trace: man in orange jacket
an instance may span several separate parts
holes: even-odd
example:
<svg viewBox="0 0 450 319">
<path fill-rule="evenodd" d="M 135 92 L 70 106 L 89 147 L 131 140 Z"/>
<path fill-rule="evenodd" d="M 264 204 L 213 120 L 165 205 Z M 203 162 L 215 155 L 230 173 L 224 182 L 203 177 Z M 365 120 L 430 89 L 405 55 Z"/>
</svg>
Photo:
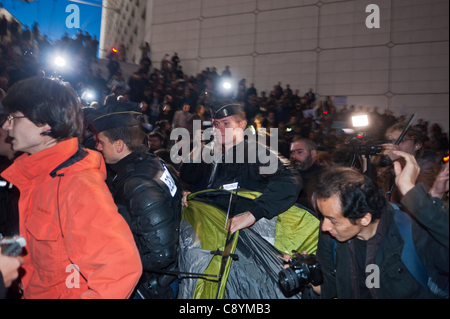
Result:
<svg viewBox="0 0 450 319">
<path fill-rule="evenodd" d="M 126 222 L 120 215 L 105 181 L 106 177 L 105 163 L 100 153 L 82 148 L 78 142 L 83 129 L 83 120 L 79 100 L 74 90 L 67 84 L 59 80 L 46 78 L 31 78 L 15 84 L 1 103 L 9 114 L 3 128 L 8 131 L 14 151 L 25 152 L 1 175 L 20 189 L 19 207 L 20 234 L 27 242 L 23 265 L 24 273 L 21 277 L 24 298 L 52 299 L 57 298 L 129 298 L 142 274 L 142 264 L 131 232 Z"/>
</svg>

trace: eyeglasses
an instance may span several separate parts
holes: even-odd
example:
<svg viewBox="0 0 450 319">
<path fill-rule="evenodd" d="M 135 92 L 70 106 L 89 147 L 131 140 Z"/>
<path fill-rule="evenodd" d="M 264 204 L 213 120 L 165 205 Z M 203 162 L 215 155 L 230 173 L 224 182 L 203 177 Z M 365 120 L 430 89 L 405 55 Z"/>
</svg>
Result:
<svg viewBox="0 0 450 319">
<path fill-rule="evenodd" d="M 27 116 L 14 116 L 10 114 L 11 115 L 8 115 L 7 119 L 10 125 L 13 123 L 11 122 L 15 119 L 24 118 Z"/>
<path fill-rule="evenodd" d="M 415 140 L 411 138 L 404 138 L 399 142 L 402 143 L 403 143 L 409 140 Z M 389 141 L 390 144 L 394 144 L 398 141 L 396 139 L 392 139 L 390 140 Z"/>
</svg>

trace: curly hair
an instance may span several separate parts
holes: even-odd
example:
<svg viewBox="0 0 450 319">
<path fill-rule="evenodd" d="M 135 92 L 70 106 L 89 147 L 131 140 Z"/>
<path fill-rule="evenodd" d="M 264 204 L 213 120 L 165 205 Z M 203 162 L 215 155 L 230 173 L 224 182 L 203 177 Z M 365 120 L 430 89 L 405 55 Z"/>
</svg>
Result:
<svg viewBox="0 0 450 319">
<path fill-rule="evenodd" d="M 363 217 L 369 212 L 372 216 L 372 223 L 381 218 L 382 214 L 386 212 L 387 208 L 387 202 L 381 189 L 374 182 L 374 181 L 365 175 L 350 168 L 342 167 L 332 167 L 323 172 L 319 177 L 318 181 L 314 188 L 314 193 L 313 198 L 318 199 L 327 199 L 335 195 L 339 196 L 341 204 L 343 216 L 349 219 L 352 224 L 356 224 L 357 220 Z"/>
</svg>

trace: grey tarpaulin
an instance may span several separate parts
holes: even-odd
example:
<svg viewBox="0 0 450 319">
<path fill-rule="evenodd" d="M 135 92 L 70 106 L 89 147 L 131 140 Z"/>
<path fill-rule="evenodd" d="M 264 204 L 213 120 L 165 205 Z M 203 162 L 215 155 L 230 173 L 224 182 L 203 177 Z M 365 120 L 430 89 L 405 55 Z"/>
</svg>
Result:
<svg viewBox="0 0 450 319">
<path fill-rule="evenodd" d="M 288 298 L 282 291 L 278 283 L 278 273 L 283 269 L 284 263 L 282 259 L 283 254 L 254 230 L 264 230 L 264 237 L 274 237 L 276 222 L 264 220 L 254 225 L 252 228 L 241 230 L 239 233 L 239 238 L 235 254 L 239 256 L 239 260 L 232 263 L 230 274 L 226 284 L 225 299 L 284 299 Z M 183 220 L 181 224 L 180 250 L 179 259 L 180 271 L 195 273 L 203 273 L 208 266 L 212 258 L 210 251 L 203 250 L 193 227 L 187 222 Z M 188 278 L 186 277 L 181 280 L 179 291 L 178 299 L 191 299 L 194 293 L 198 278 Z M 303 294 L 299 293 L 289 298 L 294 299 L 301 299 Z"/>
<path fill-rule="evenodd" d="M 227 279 L 223 281 L 221 285 L 225 285 L 224 298 L 233 299 L 303 299 L 309 296 L 309 288 L 303 295 L 298 291 L 288 296 L 283 292 L 278 282 L 278 274 L 284 267 L 283 255 L 288 252 L 280 252 L 274 245 L 281 216 L 268 220 L 263 218 L 249 228 L 240 230 L 234 253 L 239 259 L 232 261 Z M 222 190 L 209 190 L 195 194 L 189 199 L 189 208 L 185 208 L 183 221 L 181 225 L 180 238 L 179 267 L 181 272 L 196 273 L 204 273 L 214 258 L 210 250 L 216 250 L 216 245 L 211 242 L 218 243 L 217 249 L 223 246 L 221 236 L 215 227 L 219 227 L 223 233 L 224 227 L 217 220 L 225 220 L 227 210 L 230 200 L 230 193 Z M 210 291 L 206 294 L 198 294 L 196 290 L 199 277 L 182 276 L 178 299 L 191 299 L 195 296 L 202 296 L 206 298 L 213 298 L 217 295 Z M 247 198 L 240 194 L 237 198 L 235 214 L 230 214 L 230 218 L 248 210 L 252 202 L 252 198 Z M 317 225 L 313 227 L 306 224 L 305 233 L 316 231 Z M 297 223 L 303 223 L 302 216 Z M 295 231 L 301 231 L 297 225 Z M 213 270 L 211 274 L 218 275 Z M 196 231 L 202 232 L 197 235 Z M 187 220 L 192 221 L 192 225 Z M 211 272 L 212 268 L 207 270 Z"/>
<path fill-rule="evenodd" d="M 213 256 L 210 251 L 203 250 L 199 239 L 193 227 L 186 221 L 182 219 L 180 226 L 179 266 L 181 271 L 192 273 L 203 273 L 210 263 Z M 197 284 L 198 278 L 194 276 L 190 277 L 182 277 L 179 288 L 178 299 L 192 299 L 193 294 Z"/>
<path fill-rule="evenodd" d="M 282 259 L 283 254 L 253 230 L 249 228 L 240 231 L 239 238 L 235 254 L 239 256 L 239 261 L 232 262 L 230 273 L 225 292 L 225 298 L 230 299 L 286 299 L 287 297 L 282 291 L 278 283 L 278 273 L 283 269 L 284 263 Z M 299 293 L 289 298 L 294 299 L 301 299 L 302 295 Z"/>
</svg>

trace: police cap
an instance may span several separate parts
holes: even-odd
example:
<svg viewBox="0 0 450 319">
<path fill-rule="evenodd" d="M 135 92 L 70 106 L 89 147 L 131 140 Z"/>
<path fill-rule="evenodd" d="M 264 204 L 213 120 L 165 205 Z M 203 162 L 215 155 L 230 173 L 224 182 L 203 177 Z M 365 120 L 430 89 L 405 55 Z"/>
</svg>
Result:
<svg viewBox="0 0 450 319">
<path fill-rule="evenodd" d="M 234 100 L 218 100 L 213 104 L 212 109 L 212 117 L 215 119 L 221 119 L 229 116 L 236 115 L 242 115 L 243 111 L 241 106 L 240 103 Z"/>
<path fill-rule="evenodd" d="M 125 126 L 129 126 L 140 125 L 144 123 L 143 115 L 138 103 L 126 102 L 118 102 L 102 106 L 88 115 L 91 125 L 94 126 L 96 132 L 99 133 L 109 129 L 121 127 Z"/>
</svg>

